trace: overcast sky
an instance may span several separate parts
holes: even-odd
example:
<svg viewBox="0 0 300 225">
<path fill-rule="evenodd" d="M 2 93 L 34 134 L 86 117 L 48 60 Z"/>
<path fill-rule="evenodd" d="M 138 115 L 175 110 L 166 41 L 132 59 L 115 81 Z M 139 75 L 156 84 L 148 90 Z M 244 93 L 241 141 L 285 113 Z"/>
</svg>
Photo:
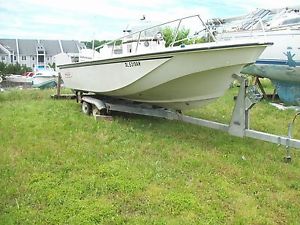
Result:
<svg viewBox="0 0 300 225">
<path fill-rule="evenodd" d="M 0 0 L 0 38 L 23 38 L 46 39 L 61 39 L 90 40 L 94 38 L 99 40 L 116 38 L 122 35 L 122 31 L 127 25 L 137 21 L 143 15 L 154 23 L 163 22 L 183 16 L 195 14 L 201 14 L 204 18 L 219 17 L 227 17 L 245 14 L 257 8 L 273 8 L 291 6 L 295 6 L 299 0 L 226 0 L 222 1 L 210 0 L 203 1 L 197 0 L 149 0 L 145 1 L 141 0 L 129 0 L 125 1 L 117 0 L 35 0 Z"/>
</svg>

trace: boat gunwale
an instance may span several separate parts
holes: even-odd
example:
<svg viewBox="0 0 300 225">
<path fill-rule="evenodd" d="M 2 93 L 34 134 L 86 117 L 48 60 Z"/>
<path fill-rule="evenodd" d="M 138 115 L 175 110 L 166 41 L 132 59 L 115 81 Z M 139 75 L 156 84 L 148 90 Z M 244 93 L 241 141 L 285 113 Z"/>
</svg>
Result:
<svg viewBox="0 0 300 225">
<path fill-rule="evenodd" d="M 70 64 L 58 65 L 59 70 L 60 69 L 66 69 L 70 68 L 81 67 L 97 65 L 110 64 L 126 62 L 141 60 L 150 60 L 167 58 L 171 58 L 177 53 L 193 52 L 200 51 L 204 51 L 214 49 L 214 50 L 219 49 L 233 48 L 246 47 L 269 45 L 273 45 L 273 43 L 271 42 L 249 42 L 251 43 L 233 44 L 228 45 L 212 46 L 202 47 L 190 48 L 174 49 L 166 51 L 156 52 L 147 53 L 141 54 L 127 55 L 119 57 L 101 59 L 83 62 L 73 63 Z"/>
<path fill-rule="evenodd" d="M 292 28 L 288 29 L 271 29 L 263 31 L 261 30 L 253 30 L 249 31 L 247 30 L 229 31 L 225 31 L 219 34 L 221 37 L 223 34 L 231 34 L 240 35 L 239 38 L 244 38 L 248 37 L 252 38 L 259 37 L 279 36 L 292 35 L 300 35 L 300 31 L 299 28 Z M 228 36 L 224 35 L 225 37 L 223 38 L 228 38 L 226 37 Z"/>
</svg>

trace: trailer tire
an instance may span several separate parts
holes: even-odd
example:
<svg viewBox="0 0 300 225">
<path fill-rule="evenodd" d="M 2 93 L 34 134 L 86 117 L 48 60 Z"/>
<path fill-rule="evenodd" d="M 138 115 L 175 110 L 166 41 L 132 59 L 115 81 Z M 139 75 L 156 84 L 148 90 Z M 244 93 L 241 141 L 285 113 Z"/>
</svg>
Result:
<svg viewBox="0 0 300 225">
<path fill-rule="evenodd" d="M 90 103 L 83 101 L 82 104 L 82 112 L 87 115 L 90 115 L 92 112 L 92 105 Z"/>
</svg>

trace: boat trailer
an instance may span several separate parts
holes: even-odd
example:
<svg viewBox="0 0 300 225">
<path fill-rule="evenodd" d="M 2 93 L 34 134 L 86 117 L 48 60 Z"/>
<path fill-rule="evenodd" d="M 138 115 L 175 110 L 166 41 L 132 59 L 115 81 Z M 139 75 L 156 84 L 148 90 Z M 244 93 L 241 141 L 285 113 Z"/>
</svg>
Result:
<svg viewBox="0 0 300 225">
<path fill-rule="evenodd" d="M 300 113 L 296 114 L 292 122 L 288 126 L 288 136 L 282 136 L 258 131 L 250 129 L 250 110 L 255 104 L 261 100 L 262 96 L 255 86 L 248 86 L 248 82 L 247 79 L 235 74 L 232 77 L 240 82 L 240 87 L 232 115 L 230 124 L 225 124 L 208 120 L 193 117 L 182 114 L 181 112 L 163 108 L 144 103 L 140 103 L 124 100 L 112 98 L 105 96 L 99 96 L 93 95 L 85 96 L 80 92 L 76 92 L 76 100 L 82 104 L 82 111 L 86 114 L 92 114 L 96 118 L 108 117 L 109 113 L 114 111 L 162 118 L 181 121 L 193 124 L 227 132 L 231 135 L 239 137 L 248 137 L 273 143 L 285 146 L 286 148 L 286 153 L 285 162 L 291 162 L 290 147 L 300 149 L 300 140 L 292 138 L 292 133 L 295 120 Z"/>
</svg>

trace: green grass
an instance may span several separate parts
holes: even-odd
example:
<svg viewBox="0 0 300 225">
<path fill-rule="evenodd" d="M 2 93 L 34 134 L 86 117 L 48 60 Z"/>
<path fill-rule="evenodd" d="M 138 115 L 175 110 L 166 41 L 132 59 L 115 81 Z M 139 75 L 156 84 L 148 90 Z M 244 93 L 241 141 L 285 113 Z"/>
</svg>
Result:
<svg viewBox="0 0 300 225">
<path fill-rule="evenodd" d="M 289 164 L 283 163 L 284 149 L 273 144 L 247 138 L 236 138 L 222 132 L 179 122 L 140 116 L 117 114 L 112 121 L 97 121 L 81 113 L 79 104 L 72 100 L 53 100 L 48 97 L 53 91 L 24 90 L 0 93 L 0 224 L 231 224 L 299 224 L 300 218 L 300 153 L 292 149 L 293 162 Z M 252 112 L 252 128 L 279 134 L 287 135 L 287 124 L 296 113 L 292 111 L 279 111 L 264 101 L 255 106 Z M 232 98 L 237 92 L 237 88 L 233 88 L 223 97 L 214 103 L 201 109 L 188 112 L 187 114 L 223 122 L 230 122 L 230 113 L 234 103 Z M 295 138 L 300 138 L 299 124 L 297 120 L 295 134 Z"/>
</svg>

